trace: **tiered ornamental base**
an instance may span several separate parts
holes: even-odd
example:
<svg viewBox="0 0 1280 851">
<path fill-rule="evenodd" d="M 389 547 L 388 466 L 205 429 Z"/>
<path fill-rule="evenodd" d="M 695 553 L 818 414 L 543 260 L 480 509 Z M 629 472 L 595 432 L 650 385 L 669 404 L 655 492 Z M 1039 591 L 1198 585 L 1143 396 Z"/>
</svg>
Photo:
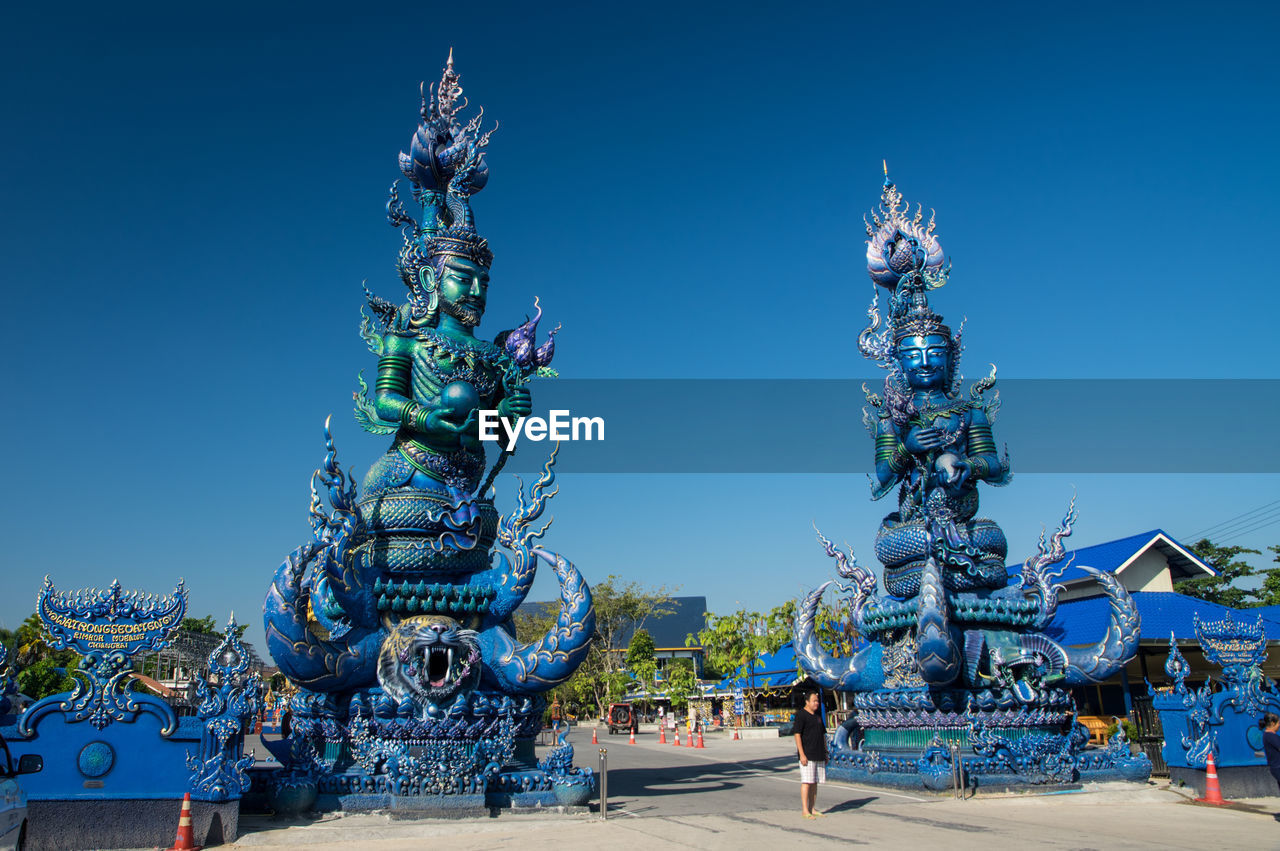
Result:
<svg viewBox="0 0 1280 851">
<path fill-rule="evenodd" d="M 1132 755 L 1122 731 L 1104 748 L 1088 747 L 1088 733 L 1077 723 L 1071 694 L 1061 689 L 1045 689 L 1030 703 L 1020 703 L 1011 691 L 989 689 L 976 691 L 919 689 L 865 691 L 854 696 L 855 712 L 836 733 L 829 752 L 828 773 L 834 779 L 857 783 L 939 791 L 949 790 L 960 781 L 953 762 L 959 757 L 966 789 L 1017 789 L 1113 780 L 1146 781 L 1152 766 L 1144 754 Z"/>
<path fill-rule="evenodd" d="M 475 692 L 446 707 L 429 704 L 421 717 L 419 707 L 408 701 L 397 704 L 378 688 L 359 690 L 344 700 L 333 695 L 303 692 L 293 698 L 293 733 L 287 742 L 269 743 L 290 769 L 268 779 L 267 803 L 275 812 L 327 811 L 408 810 L 439 815 L 466 815 L 493 808 L 541 808 L 582 806 L 595 790 L 591 768 L 573 768 L 573 748 L 562 735 L 557 747 L 539 762 L 534 753 L 534 743 L 546 704 L 541 697 L 514 700 L 506 695 Z"/>
</svg>

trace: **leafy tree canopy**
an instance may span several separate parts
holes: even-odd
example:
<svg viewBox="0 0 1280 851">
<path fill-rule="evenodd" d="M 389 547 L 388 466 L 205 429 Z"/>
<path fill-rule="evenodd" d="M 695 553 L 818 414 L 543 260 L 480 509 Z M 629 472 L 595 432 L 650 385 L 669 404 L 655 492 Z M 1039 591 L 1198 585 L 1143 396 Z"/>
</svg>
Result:
<svg viewBox="0 0 1280 851">
<path fill-rule="evenodd" d="M 1191 548 L 1194 553 L 1218 571 L 1218 576 L 1206 576 L 1175 582 L 1174 589 L 1179 593 L 1234 608 L 1243 608 L 1280 603 L 1280 577 L 1275 568 L 1258 570 L 1241 556 L 1249 554 L 1259 555 L 1261 551 L 1239 546 L 1216 546 L 1207 537 L 1195 543 Z M 1261 586 L 1253 588 L 1242 587 L 1261 573 L 1266 574 Z M 1277 554 L 1275 560 L 1280 562 L 1280 547 L 1273 546 L 1268 549 Z"/>
<path fill-rule="evenodd" d="M 632 645 L 648 618 L 671 614 L 675 609 L 670 595 L 675 589 L 664 587 L 649 589 L 635 582 L 625 582 L 615 574 L 591 586 L 597 624 L 594 639 L 582 664 L 571 679 L 552 692 L 566 704 L 592 708 L 601 717 L 609 704 L 625 698 L 634 681 L 645 676 L 650 683 L 657 668 L 645 663 L 641 670 L 626 671 L 630 647 L 625 654 L 618 644 L 629 631 L 634 631 Z M 552 606 L 539 605 L 521 607 L 514 615 L 517 637 L 522 642 L 535 640 L 555 625 L 559 610 Z M 652 654 L 652 640 L 650 636 L 649 645 Z"/>
</svg>

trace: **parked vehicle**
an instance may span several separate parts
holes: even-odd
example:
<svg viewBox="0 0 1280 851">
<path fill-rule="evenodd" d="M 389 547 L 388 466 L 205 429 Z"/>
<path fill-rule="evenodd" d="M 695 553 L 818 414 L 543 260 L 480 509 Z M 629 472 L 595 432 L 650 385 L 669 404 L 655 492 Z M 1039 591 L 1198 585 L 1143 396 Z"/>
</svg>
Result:
<svg viewBox="0 0 1280 851">
<path fill-rule="evenodd" d="M 22 851 L 26 844 L 27 834 L 27 799 L 17 779 L 18 775 L 36 773 L 43 769 L 42 756 L 31 754 L 22 755 L 15 766 L 6 742 L 0 737 L 0 847 Z"/>
<path fill-rule="evenodd" d="M 630 703 L 615 703 L 610 705 L 606 713 L 606 719 L 609 734 L 620 732 L 626 733 L 631 729 L 633 708 Z"/>
</svg>

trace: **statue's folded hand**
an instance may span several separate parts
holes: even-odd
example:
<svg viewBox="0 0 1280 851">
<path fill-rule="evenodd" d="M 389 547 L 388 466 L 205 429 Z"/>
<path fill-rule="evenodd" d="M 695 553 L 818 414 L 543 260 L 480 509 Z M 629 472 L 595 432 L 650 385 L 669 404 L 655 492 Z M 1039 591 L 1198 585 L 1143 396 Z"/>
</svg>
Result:
<svg viewBox="0 0 1280 851">
<path fill-rule="evenodd" d="M 914 454 L 920 453 L 941 447 L 946 442 L 947 436 L 942 429 L 933 427 L 910 430 L 904 442 L 905 448 Z"/>
</svg>

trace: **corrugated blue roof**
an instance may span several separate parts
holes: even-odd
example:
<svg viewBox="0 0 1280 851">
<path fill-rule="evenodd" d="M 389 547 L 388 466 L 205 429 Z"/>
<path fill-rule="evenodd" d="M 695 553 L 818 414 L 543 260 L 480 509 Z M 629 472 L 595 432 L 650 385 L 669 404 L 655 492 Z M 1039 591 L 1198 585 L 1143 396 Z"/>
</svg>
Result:
<svg viewBox="0 0 1280 851">
<path fill-rule="evenodd" d="M 1145 640 L 1167 640 L 1171 633 L 1179 640 L 1195 640 L 1194 618 L 1197 614 L 1202 621 L 1219 620 L 1229 616 L 1239 622 L 1254 623 L 1261 613 L 1267 640 L 1280 640 L 1280 621 L 1269 618 L 1263 609 L 1235 609 L 1173 592 L 1131 592 L 1141 617 L 1141 638 Z M 1102 638 L 1109 624 L 1110 610 L 1107 596 L 1096 596 L 1060 603 L 1054 619 L 1046 629 L 1046 634 L 1065 645 L 1081 645 L 1096 642 Z"/>
<path fill-rule="evenodd" d="M 791 685 L 802 679 L 797 673 L 797 664 L 792 642 L 788 642 L 775 653 L 764 654 L 756 660 L 753 673 L 749 667 L 745 666 L 715 685 L 716 692 L 732 691 L 736 687 L 748 688 L 753 687 L 774 687 Z"/>
<path fill-rule="evenodd" d="M 1131 560 L 1134 556 L 1153 544 L 1164 553 L 1174 567 L 1181 568 L 1188 576 L 1202 570 L 1212 575 L 1217 573 L 1213 567 L 1198 557 L 1187 547 L 1162 530 L 1154 529 L 1149 531 L 1096 545 L 1068 551 L 1064 560 L 1072 565 L 1063 574 L 1060 580 L 1063 584 L 1092 578 L 1081 567 L 1086 566 L 1101 570 L 1114 572 Z"/>
</svg>

